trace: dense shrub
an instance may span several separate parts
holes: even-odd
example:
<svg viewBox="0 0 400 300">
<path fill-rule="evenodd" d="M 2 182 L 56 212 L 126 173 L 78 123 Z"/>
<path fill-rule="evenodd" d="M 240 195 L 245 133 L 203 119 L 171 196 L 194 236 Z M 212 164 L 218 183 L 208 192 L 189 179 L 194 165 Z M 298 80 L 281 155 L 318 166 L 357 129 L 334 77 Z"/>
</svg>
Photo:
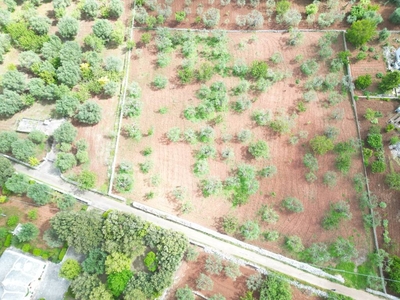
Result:
<svg viewBox="0 0 400 300">
<path fill-rule="evenodd" d="M 96 21 L 92 28 L 94 34 L 98 37 L 102 39 L 103 41 L 108 42 L 111 40 L 112 35 L 113 31 L 113 27 L 110 21 L 102 19 L 98 19 L 100 20 L 96 20 Z"/>
<path fill-rule="evenodd" d="M 400 84 L 400 72 L 398 71 L 392 71 L 394 72 L 389 72 L 384 76 L 383 76 L 382 80 L 379 84 L 379 87 L 380 91 L 384 93 L 396 87 Z"/>
<path fill-rule="evenodd" d="M 52 198 L 52 194 L 53 190 L 48 186 L 44 184 L 35 183 L 31 185 L 30 185 L 27 190 L 27 197 L 31 198 L 36 204 L 41 205 L 45 205 L 50 202 Z"/>
<path fill-rule="evenodd" d="M 334 147 L 332 140 L 328 138 L 325 136 L 317 136 L 310 140 L 310 145 L 314 152 L 318 154 L 322 155 L 329 151 L 333 149 Z"/>
<path fill-rule="evenodd" d="M 12 131 L 1 131 L 0 134 L 0 152 L 5 153 L 10 153 L 11 151 L 11 147 L 12 143 L 18 140 L 18 136 L 16 132 Z"/>
<path fill-rule="evenodd" d="M 16 70 L 10 70 L 6 72 L 2 75 L 1 82 L 1 86 L 5 89 L 12 91 L 18 92 L 19 93 L 23 92 L 26 88 L 26 79 L 24 73 L 22 73 Z"/>
<path fill-rule="evenodd" d="M 301 201 L 294 197 L 286 197 L 282 202 L 282 206 L 286 208 L 288 210 L 297 213 L 302 212 L 305 210 Z"/>
<path fill-rule="evenodd" d="M 70 16 L 64 16 L 58 23 L 58 30 L 61 36 L 65 38 L 71 39 L 75 37 L 77 34 L 79 28 L 79 24 L 78 20 Z"/>
<path fill-rule="evenodd" d="M 371 75 L 367 74 L 366 75 L 362 75 L 358 77 L 355 81 L 355 87 L 358 89 L 363 90 L 369 87 L 372 83 L 372 79 Z"/>
<path fill-rule="evenodd" d="M 269 157 L 269 148 L 267 143 L 266 142 L 262 140 L 257 140 L 259 141 L 250 144 L 248 150 L 255 158 L 265 158 L 265 159 Z"/>
<path fill-rule="evenodd" d="M 13 156 L 17 159 L 26 162 L 28 162 L 30 158 L 35 156 L 36 152 L 35 146 L 32 141 L 31 141 L 27 139 L 24 140 L 20 139 L 12 143 L 11 147 Z"/>
<path fill-rule="evenodd" d="M 359 20 L 353 23 L 351 27 L 346 31 L 346 39 L 355 46 L 358 47 L 368 42 L 376 33 L 376 28 L 377 24 L 372 20 L 366 19 L 362 19 L 364 20 Z"/>
<path fill-rule="evenodd" d="M 82 7 L 82 11 L 85 15 L 86 17 L 90 18 L 94 18 L 98 15 L 99 9 L 99 3 L 95 0 L 85 0 Z"/>
<path fill-rule="evenodd" d="M 40 35 L 44 35 L 48 33 L 50 26 L 51 22 L 50 19 L 44 16 L 34 16 L 29 19 L 29 26 L 36 34 Z"/>
<path fill-rule="evenodd" d="M 120 17 L 122 14 L 124 10 L 123 2 L 119 0 L 111 0 L 109 3 L 108 9 L 108 13 L 110 17 L 115 19 Z"/>
<path fill-rule="evenodd" d="M 55 130 L 53 135 L 56 142 L 59 143 L 72 143 L 75 139 L 77 134 L 77 130 L 71 123 L 67 122 L 64 122 L 60 127 Z"/>
<path fill-rule="evenodd" d="M 248 240 L 257 240 L 260 234 L 260 229 L 259 224 L 253 221 L 246 221 L 240 228 L 240 232 L 243 237 Z"/>
</svg>

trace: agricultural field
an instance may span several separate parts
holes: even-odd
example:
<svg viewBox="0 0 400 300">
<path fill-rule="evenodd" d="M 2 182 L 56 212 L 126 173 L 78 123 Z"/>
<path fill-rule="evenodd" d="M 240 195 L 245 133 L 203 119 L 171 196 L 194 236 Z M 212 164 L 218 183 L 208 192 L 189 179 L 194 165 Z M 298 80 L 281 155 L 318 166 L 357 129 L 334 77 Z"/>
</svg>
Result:
<svg viewBox="0 0 400 300">
<path fill-rule="evenodd" d="M 300 252 L 316 243 L 326 243 L 324 247 L 340 237 L 355 244 L 362 262 L 371 249 L 370 238 L 364 229 L 361 211 L 358 204 L 359 193 L 363 188 L 362 166 L 357 140 L 357 134 L 354 116 L 347 91 L 343 63 L 335 56 L 343 50 L 342 35 L 318 33 L 231 33 L 215 32 L 208 34 L 185 33 L 165 30 L 139 31 L 135 32 L 136 52 L 132 58 L 131 81 L 126 99 L 114 189 L 124 197 L 182 217 L 186 219 L 240 238 L 270 250 L 294 257 L 301 257 Z M 299 248 L 290 246 L 292 240 L 300 241 Z M 329 151 L 318 148 L 325 145 L 327 140 Z M 338 218 L 333 211 L 345 212 Z M 142 43 L 149 35 L 150 42 Z"/>
</svg>

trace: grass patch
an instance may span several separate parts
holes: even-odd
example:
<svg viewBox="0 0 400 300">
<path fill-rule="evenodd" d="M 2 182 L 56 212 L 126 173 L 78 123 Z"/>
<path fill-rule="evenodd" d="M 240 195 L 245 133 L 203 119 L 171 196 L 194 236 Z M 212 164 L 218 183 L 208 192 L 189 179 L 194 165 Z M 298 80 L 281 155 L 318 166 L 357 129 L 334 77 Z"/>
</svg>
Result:
<svg viewBox="0 0 400 300">
<path fill-rule="evenodd" d="M 336 265 L 334 269 L 326 270 L 328 273 L 337 274 L 339 273 L 345 280 L 345 284 L 346 286 L 358 289 L 363 289 L 365 290 L 368 286 L 368 276 L 377 276 L 374 266 L 368 261 L 367 261 L 357 267 L 353 262 L 342 262 Z M 336 269 L 340 272 L 335 272 Z"/>
</svg>

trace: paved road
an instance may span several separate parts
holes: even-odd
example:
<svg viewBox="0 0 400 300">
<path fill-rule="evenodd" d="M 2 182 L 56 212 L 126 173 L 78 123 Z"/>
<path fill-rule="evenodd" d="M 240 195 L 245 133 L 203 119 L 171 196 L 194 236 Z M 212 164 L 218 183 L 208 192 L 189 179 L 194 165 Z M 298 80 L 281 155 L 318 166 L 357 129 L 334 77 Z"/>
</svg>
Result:
<svg viewBox="0 0 400 300">
<path fill-rule="evenodd" d="M 137 215 L 148 221 L 156 224 L 165 228 L 169 228 L 183 233 L 191 240 L 213 248 L 228 255 L 235 256 L 258 265 L 287 275 L 291 277 L 314 286 L 318 288 L 327 290 L 334 289 L 339 293 L 357 299 L 369 300 L 370 299 L 381 299 L 381 298 L 363 291 L 349 288 L 300 270 L 268 257 L 263 256 L 252 251 L 238 247 L 182 225 L 176 223 L 139 210 L 109 198 L 89 191 L 81 192 L 74 186 L 62 180 L 59 176 L 58 171 L 53 168 L 50 163 L 46 163 L 38 170 L 33 170 L 18 164 L 13 164 L 17 171 L 56 188 L 62 191 L 73 194 L 89 201 L 93 207 L 103 210 L 113 209 Z"/>
</svg>

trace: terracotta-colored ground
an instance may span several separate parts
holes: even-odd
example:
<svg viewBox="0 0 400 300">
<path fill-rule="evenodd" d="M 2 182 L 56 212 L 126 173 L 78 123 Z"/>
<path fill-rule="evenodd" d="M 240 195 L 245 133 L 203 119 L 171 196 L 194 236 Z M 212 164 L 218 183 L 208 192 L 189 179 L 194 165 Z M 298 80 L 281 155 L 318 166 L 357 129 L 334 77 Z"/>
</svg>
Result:
<svg viewBox="0 0 400 300">
<path fill-rule="evenodd" d="M 0 217 L 0 226 L 4 226 L 6 224 L 7 218 L 12 215 L 19 215 L 19 222 L 22 223 L 30 222 L 36 225 L 40 229 L 40 233 L 38 237 L 35 241 L 35 246 L 43 248 L 48 248 L 42 238 L 45 231 L 51 227 L 49 221 L 59 210 L 56 206 L 52 204 L 43 206 L 36 206 L 31 199 L 25 196 L 24 197 L 10 196 L 8 202 L 0 205 L 0 209 L 3 209 L 4 213 L 7 217 Z M 38 217 L 37 220 L 28 220 L 27 214 L 31 209 L 36 209 Z"/>
<path fill-rule="evenodd" d="M 211 1 L 192 1 L 192 5 L 186 6 L 184 0 L 175 0 L 172 5 L 172 13 L 163 26 L 178 28 L 204 28 L 204 24 L 195 22 L 197 15 L 196 10 L 200 2 L 203 6 L 203 13 L 212 7 L 220 10 L 220 22 L 216 27 L 222 29 L 250 29 L 245 27 L 241 28 L 236 25 L 236 17 L 239 15 L 246 15 L 255 9 L 261 12 L 264 18 L 264 25 L 260 29 L 289 29 L 285 25 L 276 21 L 276 15 L 275 8 L 272 8 L 273 14 L 269 18 L 266 14 L 267 8 L 266 1 L 260 1 L 260 5 L 254 8 L 250 5 L 250 1 L 246 1 L 247 5 L 244 7 L 237 6 L 236 1 L 232 0 L 227 6 L 221 6 L 219 0 Z M 320 14 L 329 12 L 326 2 L 320 2 L 318 12 L 313 23 L 308 24 L 306 20 L 307 17 L 305 7 L 313 1 L 303 0 L 297 0 L 295 1 L 290 1 L 291 5 L 290 9 L 296 9 L 302 14 L 302 20 L 298 26 L 299 28 L 314 29 L 321 29 L 318 24 L 317 21 Z M 378 12 L 381 14 L 384 21 L 378 25 L 379 30 L 385 28 L 395 30 L 399 27 L 388 21 L 389 17 L 396 8 L 392 3 L 385 3 L 385 5 L 377 1 L 371 1 L 371 4 L 379 4 L 380 8 Z M 342 22 L 336 22 L 328 29 L 346 29 L 351 25 L 345 21 L 352 5 L 346 5 L 349 1 L 338 1 L 338 8 L 331 10 L 338 12 L 347 14 Z M 179 24 L 175 19 L 175 12 L 183 11 L 186 7 L 190 8 L 190 12 L 184 21 Z M 148 9 L 149 14 L 157 16 L 157 12 L 152 12 Z M 158 3 L 164 3 L 164 1 L 158 1 Z"/>
<path fill-rule="evenodd" d="M 125 195 L 129 199 L 145 203 L 160 210 L 179 215 L 180 203 L 172 198 L 171 192 L 178 186 L 186 188 L 187 192 L 186 200 L 190 200 L 194 208 L 193 212 L 181 217 L 219 231 L 221 217 L 231 211 L 243 222 L 250 219 L 260 220 L 256 215 L 262 204 L 273 205 L 281 217 L 276 225 L 269 225 L 259 222 L 263 230 L 277 230 L 283 235 L 300 235 L 306 247 L 315 241 L 331 242 L 338 236 L 353 237 L 360 248 L 369 248 L 369 243 L 366 239 L 355 193 L 352 183 L 353 175 L 362 171 L 360 157 L 355 155 L 350 172 L 345 177 L 339 174 L 337 188 L 328 189 L 322 182 L 323 174 L 329 170 L 335 170 L 333 153 L 318 157 L 320 168 L 317 173 L 318 180 L 312 184 L 307 183 L 304 176 L 307 171 L 302 162 L 303 157 L 309 150 L 307 141 L 317 134 L 322 134 L 328 124 L 339 128 L 340 135 L 337 141 L 342 141 L 357 137 L 353 113 L 348 98 L 337 106 L 345 111 L 343 120 L 333 121 L 328 118 L 334 108 L 323 108 L 321 101 L 326 100 L 326 94 L 319 93 L 320 101 L 307 104 L 307 111 L 299 114 L 296 124 L 292 131 L 294 135 L 303 130 L 310 132 L 308 138 L 293 146 L 288 143 L 289 135 L 278 136 L 265 127 L 257 127 L 250 119 L 251 112 L 257 109 L 269 109 L 273 112 L 281 111 L 290 114 L 296 111 L 296 106 L 303 93 L 302 86 L 307 79 L 300 73 L 299 64 L 294 62 L 295 56 L 301 53 L 305 59 L 315 56 L 316 49 L 314 45 L 322 34 L 312 33 L 305 36 L 303 45 L 295 48 L 286 46 L 287 34 L 257 34 L 257 41 L 247 45 L 242 52 L 235 47 L 240 41 L 247 41 L 253 34 L 236 33 L 228 35 L 231 40 L 229 48 L 232 57 L 245 59 L 248 63 L 256 59 L 268 59 L 279 48 L 284 57 L 284 62 L 276 66 L 270 63 L 272 69 L 293 70 L 293 76 L 273 85 L 269 91 L 258 96 L 251 109 L 242 114 L 224 113 L 224 122 L 214 127 L 217 137 L 215 146 L 219 153 L 225 147 L 233 147 L 235 154 L 234 162 L 226 163 L 219 159 L 209 160 L 210 172 L 209 177 L 225 179 L 233 168 L 240 163 L 252 164 L 258 169 L 271 164 L 277 166 L 278 173 L 273 179 L 261 179 L 259 192 L 251 197 L 249 203 L 234 209 L 230 202 L 221 197 L 203 198 L 198 186 L 200 180 L 193 175 L 194 154 L 201 144 L 192 146 L 183 142 L 169 143 L 164 135 L 171 127 L 178 127 L 183 131 L 188 128 L 198 129 L 205 126 L 205 123 L 193 123 L 183 118 L 182 113 L 187 106 L 197 104 L 199 100 L 193 95 L 200 85 L 194 84 L 183 86 L 177 84 L 176 73 L 182 59 L 180 55 L 173 53 L 173 63 L 165 69 L 154 69 L 155 51 L 152 45 L 143 50 L 142 59 L 133 58 L 130 79 L 138 81 L 142 89 L 142 100 L 144 104 L 142 115 L 136 120 L 124 119 L 124 125 L 138 122 L 141 131 L 145 133 L 153 126 L 155 134 L 150 137 L 144 136 L 139 144 L 122 136 L 117 161 L 131 161 L 135 167 L 135 183 L 133 192 Z M 270 160 L 253 160 L 247 152 L 247 145 L 234 142 L 224 143 L 220 140 L 221 134 L 228 133 L 234 135 L 242 128 L 252 129 L 253 139 L 265 139 L 269 144 L 271 155 Z M 340 200 L 349 201 L 353 215 L 352 221 L 343 223 L 339 230 L 327 231 L 322 229 L 321 221 L 330 204 Z M 288 196 L 296 197 L 304 203 L 305 212 L 298 214 L 288 214 L 280 208 L 281 201 Z M 160 91 L 154 90 L 150 84 L 156 74 L 162 74 L 170 78 L 166 88 Z M 256 244 L 274 251 L 288 254 L 281 247 L 283 236 L 278 242 L 272 243 L 257 241 Z M 207 85 L 218 80 L 223 80 L 229 89 L 239 83 L 237 78 L 222 78 L 215 76 Z M 149 174 L 141 174 L 138 164 L 150 159 L 154 164 Z M 161 185 L 157 188 L 150 186 L 150 177 L 156 174 L 162 178 Z M 146 159 L 140 152 L 147 147 L 151 147 L 154 152 Z M 155 192 L 154 199 L 145 201 L 144 195 L 151 191 Z M 335 46 L 336 51 L 342 51 L 342 44 L 340 36 Z M 318 75 L 327 74 L 327 68 L 322 63 Z M 162 115 L 157 112 L 162 107 L 168 107 L 168 114 Z M 140 33 L 135 31 L 135 38 L 140 39 Z M 299 79 L 299 85 L 294 82 Z"/>
<path fill-rule="evenodd" d="M 169 290 L 166 299 L 169 300 L 175 300 L 176 289 L 184 287 L 187 285 L 193 290 L 199 292 L 207 297 L 209 297 L 215 294 L 220 294 L 229 300 L 237 300 L 247 292 L 246 281 L 249 276 L 257 272 L 253 269 L 246 266 L 239 267 L 242 275 L 234 281 L 222 273 L 219 275 L 209 275 L 205 270 L 205 262 L 208 255 L 202 251 L 201 252 L 196 262 L 189 262 L 183 261 L 179 269 L 175 274 L 175 281 L 173 285 Z M 212 279 L 214 283 L 212 291 L 201 291 L 196 288 L 196 281 L 200 273 L 205 273 Z M 291 285 L 292 295 L 294 300 L 316 300 L 321 298 L 308 295 L 306 291 L 302 291 Z M 196 299 L 203 299 L 197 296 L 196 296 Z"/>
<path fill-rule="evenodd" d="M 400 233 L 398 229 L 400 220 L 400 205 L 398 200 L 400 195 L 400 193 L 389 189 L 387 185 L 384 183 L 385 177 L 392 169 L 396 172 L 400 172 L 400 166 L 393 158 L 388 147 L 390 138 L 399 134 L 395 132 L 386 133 L 382 130 L 387 168 L 386 172 L 382 174 L 373 174 L 369 168 L 367 169 L 368 173 L 370 189 L 372 193 L 376 195 L 379 201 L 383 201 L 387 203 L 387 208 L 383 209 L 376 208 L 378 210 L 383 219 L 389 219 L 389 235 L 392 240 L 392 245 L 388 248 L 384 246 L 390 253 L 400 255 L 400 250 L 398 246 L 400 243 Z M 384 117 L 379 118 L 379 126 L 384 128 L 388 119 L 393 116 L 394 109 L 398 107 L 398 101 L 393 101 L 389 102 L 372 100 L 361 100 L 357 102 L 358 115 L 360 122 L 362 137 L 365 139 L 372 124 L 363 117 L 367 108 L 382 112 Z M 378 226 L 377 231 L 380 246 L 383 246 L 383 228 Z"/>
</svg>

